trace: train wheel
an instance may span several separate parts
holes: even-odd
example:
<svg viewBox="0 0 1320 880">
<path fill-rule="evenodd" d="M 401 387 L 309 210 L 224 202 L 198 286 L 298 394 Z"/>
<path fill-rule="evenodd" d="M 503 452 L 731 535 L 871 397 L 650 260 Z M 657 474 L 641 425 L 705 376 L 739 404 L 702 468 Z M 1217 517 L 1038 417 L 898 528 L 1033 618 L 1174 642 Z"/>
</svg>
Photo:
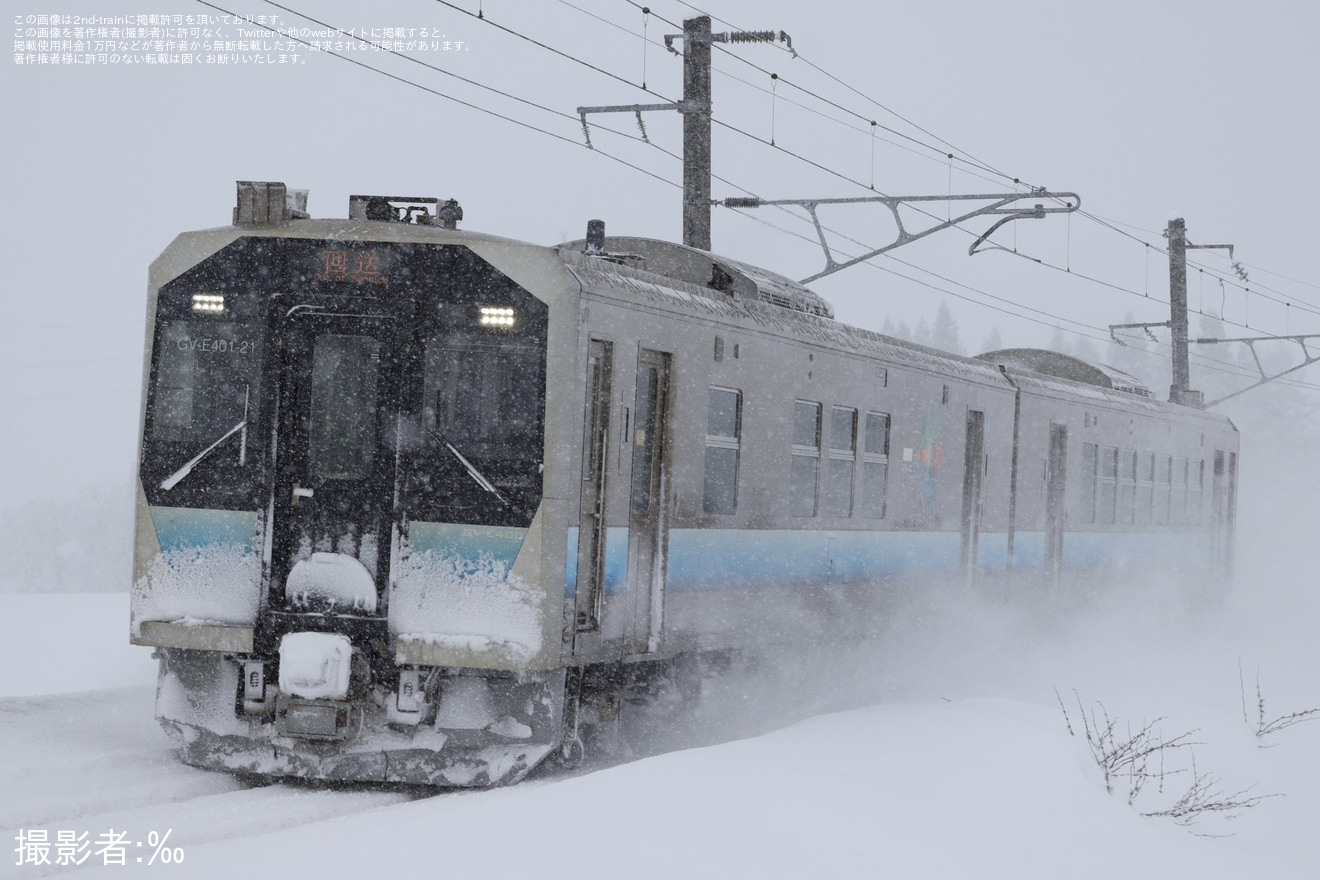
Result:
<svg viewBox="0 0 1320 880">
<path fill-rule="evenodd" d="M 557 761 L 564 770 L 573 770 L 581 765 L 585 756 L 585 748 L 582 740 L 578 735 L 562 743 L 557 754 Z"/>
</svg>

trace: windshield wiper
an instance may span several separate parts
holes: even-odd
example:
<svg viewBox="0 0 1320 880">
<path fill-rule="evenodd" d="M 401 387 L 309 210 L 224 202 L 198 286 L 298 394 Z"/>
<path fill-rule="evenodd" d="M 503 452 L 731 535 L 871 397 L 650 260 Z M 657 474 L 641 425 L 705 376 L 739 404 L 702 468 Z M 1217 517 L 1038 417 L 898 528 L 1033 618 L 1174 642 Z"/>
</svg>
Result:
<svg viewBox="0 0 1320 880">
<path fill-rule="evenodd" d="M 181 481 L 191 473 L 192 469 L 215 449 L 236 432 L 242 431 L 239 461 L 240 466 L 246 465 L 246 428 L 248 424 L 248 414 L 250 385 L 246 385 L 245 392 L 243 419 L 205 449 L 161 482 L 160 488 L 164 490 L 171 490 Z"/>
<path fill-rule="evenodd" d="M 230 429 L 213 443 L 160 483 L 160 489 L 170 490 L 188 475 L 196 465 L 227 439 L 247 426 L 247 420 L 244 419 Z"/>
<path fill-rule="evenodd" d="M 494 495 L 503 504 L 507 506 L 509 502 L 488 479 L 470 462 L 460 453 L 458 449 L 443 436 L 428 429 L 432 436 L 447 447 L 465 468 L 474 481 L 484 490 Z"/>
</svg>

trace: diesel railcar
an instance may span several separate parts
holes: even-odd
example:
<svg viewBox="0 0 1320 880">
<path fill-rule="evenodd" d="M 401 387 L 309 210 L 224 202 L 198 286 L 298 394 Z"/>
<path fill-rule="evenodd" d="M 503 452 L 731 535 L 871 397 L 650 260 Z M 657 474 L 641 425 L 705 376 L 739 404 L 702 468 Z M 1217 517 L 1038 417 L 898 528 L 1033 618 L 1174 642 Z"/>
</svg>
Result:
<svg viewBox="0 0 1320 880">
<path fill-rule="evenodd" d="M 276 183 L 240 182 L 232 226 L 181 234 L 151 266 L 131 626 L 133 643 L 155 646 L 161 663 L 156 714 L 190 764 L 248 774 L 465 786 L 515 782 L 549 756 L 579 756 L 583 729 L 609 721 L 622 699 L 695 658 L 863 636 L 903 608 L 901 597 L 939 589 L 998 591 L 1010 597 L 1072 589 L 1071 573 L 1174 569 L 1208 584 L 1231 564 L 1239 437 L 1228 419 L 1155 400 L 1129 376 L 1047 351 L 1009 350 L 966 359 L 837 323 L 828 303 L 806 288 L 767 271 L 675 244 L 592 233 L 583 241 L 545 248 L 458 229 L 458 204 L 418 198 L 351 197 L 348 220 L 309 219 L 304 195 Z"/>
</svg>

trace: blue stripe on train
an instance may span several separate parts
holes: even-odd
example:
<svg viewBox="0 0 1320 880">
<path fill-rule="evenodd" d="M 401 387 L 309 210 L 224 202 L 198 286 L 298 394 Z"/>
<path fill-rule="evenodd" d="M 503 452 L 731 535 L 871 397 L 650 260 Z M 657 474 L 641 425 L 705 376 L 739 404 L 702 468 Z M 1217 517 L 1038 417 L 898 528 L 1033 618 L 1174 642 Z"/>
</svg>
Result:
<svg viewBox="0 0 1320 880">
<path fill-rule="evenodd" d="M 161 549 L 167 551 L 221 545 L 255 546 L 258 518 L 256 512 L 152 506 L 149 510 Z"/>
<path fill-rule="evenodd" d="M 669 532 L 666 588 L 677 591 L 748 590 L 768 586 L 828 584 L 915 574 L 954 576 L 960 570 L 961 536 L 959 532 L 675 529 Z M 1139 534 L 1115 533 L 1066 533 L 1064 541 L 1064 569 L 1071 571 L 1172 559 L 1194 560 L 1207 553 L 1207 537 L 1199 534 Z M 627 528 L 610 528 L 607 535 L 606 590 L 610 595 L 624 590 L 627 565 Z M 1043 570 L 1045 554 L 1045 532 L 1018 532 L 1014 541 L 1014 567 L 1019 571 Z M 1006 533 L 981 533 L 978 543 L 978 569 L 987 572 L 1004 571 L 1008 554 Z M 576 593 L 578 531 L 569 529 L 566 580 L 568 596 Z"/>
</svg>

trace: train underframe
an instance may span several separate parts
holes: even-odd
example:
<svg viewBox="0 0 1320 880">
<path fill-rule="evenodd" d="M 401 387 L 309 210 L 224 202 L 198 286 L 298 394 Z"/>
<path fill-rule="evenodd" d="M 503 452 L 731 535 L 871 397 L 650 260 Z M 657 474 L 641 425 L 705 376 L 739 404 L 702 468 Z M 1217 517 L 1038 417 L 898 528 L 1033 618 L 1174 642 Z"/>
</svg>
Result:
<svg viewBox="0 0 1320 880">
<path fill-rule="evenodd" d="M 399 670 L 400 685 L 368 684 L 356 687 L 345 699 L 314 699 L 287 694 L 251 675 L 254 658 L 214 651 L 160 647 L 156 719 L 179 748 L 182 761 L 195 767 L 254 777 L 284 777 L 343 782 L 380 782 L 448 787 L 487 787 L 516 783 L 549 758 L 566 768 L 578 765 L 592 742 L 593 750 L 616 733 L 615 723 L 626 703 L 653 704 L 662 692 L 690 701 L 700 690 L 700 667 L 728 663 L 723 655 L 606 664 L 521 674 L 489 670 L 412 667 Z"/>
</svg>

